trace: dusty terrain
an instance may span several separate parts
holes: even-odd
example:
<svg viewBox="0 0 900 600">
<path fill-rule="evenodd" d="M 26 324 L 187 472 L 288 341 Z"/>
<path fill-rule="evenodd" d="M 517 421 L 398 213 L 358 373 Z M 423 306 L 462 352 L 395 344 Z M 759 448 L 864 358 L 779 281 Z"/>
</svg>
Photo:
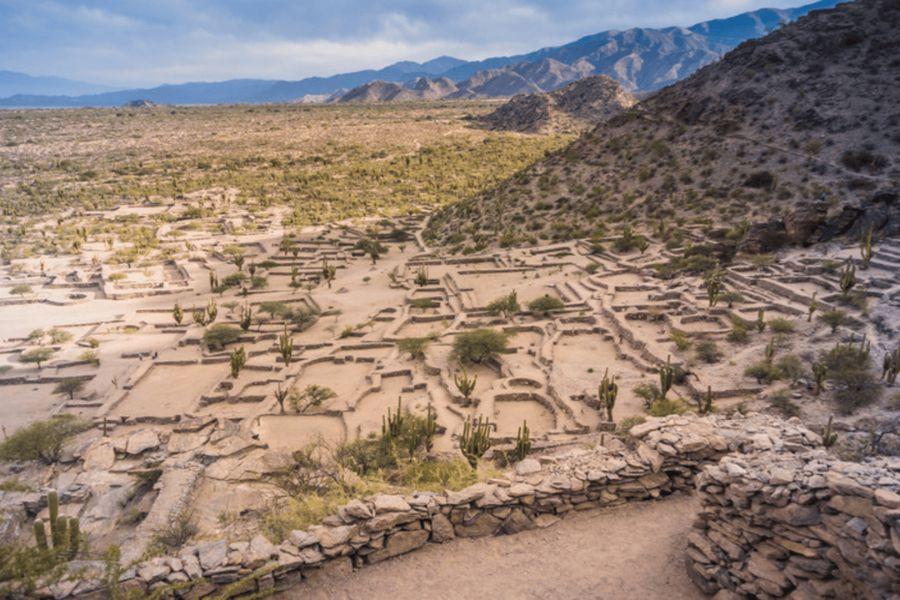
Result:
<svg viewBox="0 0 900 600">
<path fill-rule="evenodd" d="M 685 542 L 697 504 L 696 498 L 681 496 L 658 502 L 583 513 L 567 518 L 552 528 L 524 532 L 514 537 L 463 539 L 444 545 L 429 545 L 418 552 L 341 577 L 316 582 L 280 596 L 286 600 L 303 598 L 352 600 L 366 598 L 389 598 L 400 600 L 457 598 L 463 600 L 488 597 L 500 599 L 542 599 L 611 598 L 627 600 L 678 598 L 686 600 L 705 597 L 688 579 L 683 558 Z"/>
</svg>

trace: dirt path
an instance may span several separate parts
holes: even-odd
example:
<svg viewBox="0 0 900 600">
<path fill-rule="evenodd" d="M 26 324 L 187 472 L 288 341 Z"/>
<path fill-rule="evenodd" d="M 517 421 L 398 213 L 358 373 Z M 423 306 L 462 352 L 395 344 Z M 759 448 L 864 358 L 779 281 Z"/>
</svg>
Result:
<svg viewBox="0 0 900 600">
<path fill-rule="evenodd" d="M 549 599 L 558 600 L 591 598 L 623 600 L 678 599 L 697 599 L 705 597 L 689 581 L 682 558 L 688 531 L 699 504 L 694 497 L 677 496 L 661 501 L 629 505 L 609 510 L 575 514 L 550 528 L 494 538 L 459 539 L 445 545 L 429 545 L 419 551 L 360 570 L 348 576 L 323 583 L 304 584 L 283 595 L 281 600 L 306 599 L 387 599 L 391 600 L 448 599 Z"/>
</svg>

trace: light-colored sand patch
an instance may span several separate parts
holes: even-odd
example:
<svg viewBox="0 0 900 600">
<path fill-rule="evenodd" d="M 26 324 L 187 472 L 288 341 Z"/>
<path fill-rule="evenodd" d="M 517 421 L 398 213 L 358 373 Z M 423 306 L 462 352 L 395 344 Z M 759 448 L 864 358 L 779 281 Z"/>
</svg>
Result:
<svg viewBox="0 0 900 600">
<path fill-rule="evenodd" d="M 345 442 L 345 428 L 340 417 L 323 415 L 289 415 L 268 415 L 260 417 L 259 424 L 259 440 L 276 449 L 293 450 L 302 449 L 310 444 L 321 441 L 333 445 Z"/>
<path fill-rule="evenodd" d="M 200 396 L 210 391 L 217 382 L 228 375 L 228 366 L 224 364 L 198 365 L 154 365 L 150 370 L 111 412 L 109 416 L 150 417 L 173 417 L 192 411 L 197 407 Z"/>
</svg>

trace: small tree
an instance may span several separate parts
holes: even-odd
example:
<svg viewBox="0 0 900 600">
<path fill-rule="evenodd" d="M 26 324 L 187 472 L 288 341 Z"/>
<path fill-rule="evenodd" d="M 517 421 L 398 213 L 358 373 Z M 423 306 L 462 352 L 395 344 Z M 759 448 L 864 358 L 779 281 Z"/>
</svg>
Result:
<svg viewBox="0 0 900 600">
<path fill-rule="evenodd" d="M 504 332 L 488 328 L 481 328 L 475 330 L 464 332 L 457 335 L 453 345 L 453 354 L 462 363 L 483 363 L 507 350 L 508 335 Z"/>
<path fill-rule="evenodd" d="M 508 294 L 494 300 L 488 304 L 486 308 L 489 314 L 494 315 L 501 315 L 508 320 L 514 315 L 522 310 L 517 298 L 517 292 L 514 290 Z"/>
<path fill-rule="evenodd" d="M 300 395 L 292 391 L 290 398 L 290 402 L 293 409 L 298 413 L 302 413 L 313 407 L 317 407 L 327 400 L 337 396 L 336 392 L 327 387 L 314 384 L 309 384 Z"/>
<path fill-rule="evenodd" d="M 528 304 L 528 309 L 536 316 L 542 316 L 547 317 L 553 312 L 559 310 L 564 309 L 565 305 L 563 301 L 556 297 L 546 294 L 543 296 L 533 300 Z"/>
<path fill-rule="evenodd" d="M 429 345 L 434 340 L 433 336 L 404 338 L 397 341 L 397 346 L 401 353 L 408 353 L 413 360 L 421 360 L 425 358 L 426 352 Z"/>
<path fill-rule="evenodd" d="M 226 345 L 239 341 L 241 334 L 241 330 L 230 325 L 220 323 L 212 326 L 205 332 L 203 338 L 204 342 L 210 350 L 217 351 L 222 350 Z"/>
<path fill-rule="evenodd" d="M 57 383 L 52 393 L 64 395 L 67 395 L 70 401 L 74 399 L 74 395 L 83 389 L 85 384 L 84 380 L 77 378 L 67 378 Z"/>
<path fill-rule="evenodd" d="M 285 401 L 289 394 L 289 390 L 282 388 L 281 384 L 279 383 L 274 393 L 276 399 L 279 405 L 281 414 L 285 413 L 284 405 Z"/>
<path fill-rule="evenodd" d="M 42 364 L 50 359 L 54 353 L 54 349 L 41 347 L 42 348 L 35 348 L 22 353 L 20 359 L 22 363 L 36 363 L 39 370 Z"/>
<path fill-rule="evenodd" d="M 47 420 L 35 422 L 18 430 L 4 440 L 0 445 L 0 461 L 40 461 L 46 464 L 53 464 L 59 460 L 65 443 L 72 437 L 90 428 L 91 424 L 76 417 L 68 414 L 59 414 Z"/>
</svg>

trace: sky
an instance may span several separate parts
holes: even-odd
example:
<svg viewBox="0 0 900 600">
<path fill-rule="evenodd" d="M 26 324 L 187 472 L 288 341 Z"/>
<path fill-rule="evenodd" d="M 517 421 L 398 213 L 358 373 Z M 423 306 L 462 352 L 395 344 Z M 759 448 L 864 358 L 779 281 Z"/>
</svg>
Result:
<svg viewBox="0 0 900 600">
<path fill-rule="evenodd" d="M 555 46 L 601 30 L 643 27 L 681 26 L 769 6 L 784 7 L 803 5 L 807 0 L 303 0 L 0 0 L 0 68 L 36 75 L 53 75 L 117 87 L 133 87 L 192 81 L 212 81 L 237 78 L 295 79 L 385 66 L 399 60 L 424 61 L 444 54 L 468 60 L 522 53 L 546 46 Z"/>
</svg>

